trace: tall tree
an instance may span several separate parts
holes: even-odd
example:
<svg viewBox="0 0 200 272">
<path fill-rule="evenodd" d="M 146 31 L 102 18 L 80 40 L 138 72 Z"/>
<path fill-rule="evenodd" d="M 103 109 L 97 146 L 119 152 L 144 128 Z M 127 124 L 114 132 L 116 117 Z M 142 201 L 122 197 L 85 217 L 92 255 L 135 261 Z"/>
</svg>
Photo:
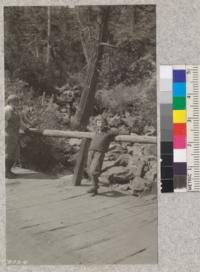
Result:
<svg viewBox="0 0 200 272">
<path fill-rule="evenodd" d="M 101 7 L 97 19 L 97 24 L 98 28 L 97 35 L 97 43 L 94 49 L 93 55 L 91 57 L 89 62 L 89 66 L 86 80 L 85 87 L 82 93 L 80 103 L 73 122 L 73 128 L 85 129 L 87 125 L 94 106 L 94 101 L 99 72 L 100 71 L 102 55 L 103 55 L 103 47 L 102 43 L 107 41 L 108 33 L 108 24 L 110 9 L 109 7 Z M 77 162 L 75 167 L 73 180 L 75 185 L 80 185 L 83 171 L 88 150 L 90 141 L 88 139 L 84 139 L 82 142 Z"/>
<path fill-rule="evenodd" d="M 50 43 L 51 27 L 51 13 L 50 6 L 48 6 L 47 9 L 47 47 L 46 60 L 46 64 L 49 65 L 50 59 L 50 47 L 51 47 Z"/>
<path fill-rule="evenodd" d="M 101 60 L 102 58 L 104 45 L 102 44 L 107 41 L 108 35 L 108 24 L 110 9 L 110 7 L 101 7 L 97 18 L 97 25 L 98 27 L 96 43 L 93 54 L 90 58 L 86 81 L 85 83 L 85 87 L 82 93 L 80 103 L 73 122 L 73 127 L 75 128 L 84 129 L 87 125 L 93 109 L 95 96 L 96 88 L 98 81 L 98 77 L 101 66 Z"/>
<path fill-rule="evenodd" d="M 87 48 L 84 36 L 84 28 L 81 21 L 78 7 L 77 6 L 75 10 L 76 14 L 77 20 L 79 24 L 79 28 L 80 38 L 83 50 L 84 55 L 87 65 L 89 64 L 89 59 L 88 55 Z"/>
</svg>

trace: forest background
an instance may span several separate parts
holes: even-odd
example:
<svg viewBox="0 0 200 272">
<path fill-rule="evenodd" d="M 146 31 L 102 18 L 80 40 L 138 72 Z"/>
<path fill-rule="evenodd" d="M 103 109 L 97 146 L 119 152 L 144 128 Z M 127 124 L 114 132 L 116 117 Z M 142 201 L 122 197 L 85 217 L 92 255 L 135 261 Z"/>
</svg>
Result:
<svg viewBox="0 0 200 272">
<path fill-rule="evenodd" d="M 5 42 L 4 46 L 5 56 L 5 99 L 13 92 L 20 97 L 21 108 L 22 112 L 28 107 L 32 109 L 31 115 L 32 125 L 38 128 L 70 130 L 72 126 L 72 121 L 78 107 L 81 95 L 85 87 L 88 70 L 97 40 L 99 14 L 104 7 L 98 6 L 85 6 L 72 8 L 71 7 L 4 7 Z M 101 59 L 94 106 L 88 127 L 89 130 L 94 130 L 95 119 L 100 115 L 107 119 L 109 126 L 127 130 L 131 133 L 142 135 L 156 135 L 157 110 L 156 97 L 156 16 L 155 5 L 140 5 L 136 6 L 111 6 L 108 21 L 107 38 Z M 80 144 L 80 140 L 70 139 L 58 139 L 27 136 L 22 138 L 21 159 L 22 166 L 45 172 L 60 173 L 69 168 L 73 169 Z M 149 149 L 148 156 L 152 155 L 156 156 L 156 150 L 152 151 L 152 145 L 147 145 Z M 133 150 L 133 146 L 129 145 L 129 149 Z M 148 159 L 144 158 L 144 165 Z M 140 149 L 140 154 L 145 148 Z"/>
</svg>

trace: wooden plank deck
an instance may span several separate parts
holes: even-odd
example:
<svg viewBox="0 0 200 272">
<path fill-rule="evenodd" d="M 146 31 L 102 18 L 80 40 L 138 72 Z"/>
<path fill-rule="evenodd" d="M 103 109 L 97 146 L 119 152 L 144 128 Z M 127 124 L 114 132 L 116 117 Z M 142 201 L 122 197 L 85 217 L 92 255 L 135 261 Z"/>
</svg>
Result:
<svg viewBox="0 0 200 272">
<path fill-rule="evenodd" d="M 58 179 L 54 179 L 40 173 L 32 172 L 28 170 L 16 169 L 19 174 L 16 180 L 6 180 L 6 186 L 7 194 L 6 198 L 7 220 L 7 260 L 17 260 L 26 261 L 30 264 L 129 264 L 141 263 L 142 264 L 157 263 L 157 200 L 155 196 L 151 195 L 145 197 L 139 198 L 119 192 L 110 187 L 101 187 L 99 195 L 92 197 L 86 193 L 90 185 L 84 182 L 83 186 L 74 187 L 72 184 L 72 176 Z"/>
</svg>

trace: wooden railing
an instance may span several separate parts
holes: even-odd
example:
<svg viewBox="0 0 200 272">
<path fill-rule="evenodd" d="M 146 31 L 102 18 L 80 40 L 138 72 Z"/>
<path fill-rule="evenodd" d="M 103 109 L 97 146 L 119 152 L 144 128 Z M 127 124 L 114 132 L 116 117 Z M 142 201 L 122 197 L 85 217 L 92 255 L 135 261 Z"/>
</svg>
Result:
<svg viewBox="0 0 200 272">
<path fill-rule="evenodd" d="M 39 130 L 31 128 L 30 131 L 31 133 L 40 135 L 45 136 L 57 137 L 74 138 L 78 138 L 80 139 L 85 138 L 92 139 L 95 135 L 95 133 L 91 132 L 74 131 L 54 130 L 47 129 L 39 131 Z M 115 141 L 120 142 L 127 142 L 149 144 L 156 144 L 157 142 L 157 138 L 154 136 L 144 136 L 132 134 L 128 135 L 119 135 L 115 137 Z M 22 134 L 24 133 L 22 132 L 21 132 Z"/>
</svg>

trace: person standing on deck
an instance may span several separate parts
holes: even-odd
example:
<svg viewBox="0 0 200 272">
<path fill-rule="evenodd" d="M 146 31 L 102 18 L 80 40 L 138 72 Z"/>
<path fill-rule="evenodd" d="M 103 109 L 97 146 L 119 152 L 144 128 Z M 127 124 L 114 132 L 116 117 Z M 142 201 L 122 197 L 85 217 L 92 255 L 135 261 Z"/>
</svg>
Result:
<svg viewBox="0 0 200 272">
<path fill-rule="evenodd" d="M 101 175 L 101 171 L 105 154 L 108 150 L 110 144 L 119 133 L 117 129 L 113 129 L 109 130 L 105 120 L 101 119 L 98 119 L 96 125 L 97 129 L 96 134 L 93 139 L 90 145 L 89 150 L 88 156 L 87 167 L 90 180 L 91 178 L 92 184 L 92 188 L 87 192 L 92 194 L 94 196 L 98 193 L 99 181 L 99 176 Z"/>
<path fill-rule="evenodd" d="M 24 130 L 25 133 L 29 132 L 29 128 L 28 127 L 20 117 L 19 106 L 19 98 L 15 95 L 10 95 L 7 100 L 7 104 L 5 108 L 5 160 L 6 174 L 6 178 L 15 178 L 16 176 L 11 170 L 15 162 L 17 154 L 19 147 L 19 132 L 20 128 Z"/>
</svg>

